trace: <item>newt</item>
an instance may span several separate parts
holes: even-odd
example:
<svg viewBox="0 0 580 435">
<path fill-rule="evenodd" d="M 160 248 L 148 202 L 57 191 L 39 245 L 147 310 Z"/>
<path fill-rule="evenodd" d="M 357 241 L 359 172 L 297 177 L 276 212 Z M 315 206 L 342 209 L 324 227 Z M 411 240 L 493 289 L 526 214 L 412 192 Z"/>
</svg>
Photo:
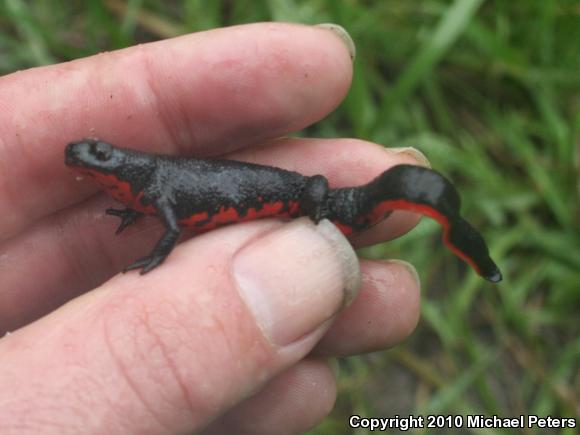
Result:
<svg viewBox="0 0 580 435">
<path fill-rule="evenodd" d="M 101 140 L 85 139 L 67 144 L 64 164 L 92 178 L 112 197 L 125 205 L 124 209 L 106 209 L 107 214 L 120 218 L 117 234 L 145 215 L 155 215 L 164 223 L 165 231 L 149 255 L 139 258 L 124 270 L 140 269 L 141 274 L 147 273 L 162 263 L 172 251 L 185 228 L 201 233 L 228 224 L 263 218 L 297 218 L 305 215 L 315 223 L 327 218 L 346 236 L 366 230 L 383 220 L 394 210 L 409 210 L 433 218 L 442 226 L 444 242 L 451 251 L 466 262 L 484 279 L 496 283 L 502 279 L 499 269 L 490 257 L 488 247 L 479 232 L 460 216 L 460 197 L 452 183 L 436 171 L 422 167 L 403 164 L 388 169 L 367 184 L 352 187 L 330 188 L 327 179 L 321 175 L 308 176 L 275 167 L 231 160 L 191 158 L 147 153 L 115 146 Z"/>
</svg>

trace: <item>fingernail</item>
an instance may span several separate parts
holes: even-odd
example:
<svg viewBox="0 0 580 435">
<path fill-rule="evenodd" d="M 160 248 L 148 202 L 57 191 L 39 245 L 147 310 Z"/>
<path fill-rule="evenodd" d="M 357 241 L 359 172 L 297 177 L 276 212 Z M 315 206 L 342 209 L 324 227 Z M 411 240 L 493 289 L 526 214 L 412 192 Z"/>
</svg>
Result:
<svg viewBox="0 0 580 435">
<path fill-rule="evenodd" d="M 419 275 L 415 267 L 411 264 L 405 261 L 398 259 L 391 259 L 387 260 L 387 262 L 392 264 L 396 264 L 404 267 L 409 273 L 415 281 L 419 287 L 419 289 L 421 284 Z"/>
<path fill-rule="evenodd" d="M 356 47 L 354 42 L 352 38 L 345 28 L 337 24 L 331 23 L 323 23 L 315 26 L 322 28 L 327 29 L 331 31 L 337 35 L 343 42 L 346 46 L 348 50 L 351 60 L 354 60 L 356 55 Z"/>
<path fill-rule="evenodd" d="M 394 154 L 404 154 L 409 156 L 420 165 L 431 169 L 431 165 L 425 154 L 413 147 L 395 147 L 393 148 L 385 148 L 390 152 Z"/>
<path fill-rule="evenodd" d="M 315 330 L 353 299 L 360 285 L 360 276 L 358 260 L 352 247 L 334 225 L 325 220 L 316 225 L 306 218 L 288 224 L 252 242 L 236 254 L 233 264 L 233 274 L 242 298 L 246 303 L 266 337 L 275 345 L 284 346 L 294 342 Z"/>
</svg>

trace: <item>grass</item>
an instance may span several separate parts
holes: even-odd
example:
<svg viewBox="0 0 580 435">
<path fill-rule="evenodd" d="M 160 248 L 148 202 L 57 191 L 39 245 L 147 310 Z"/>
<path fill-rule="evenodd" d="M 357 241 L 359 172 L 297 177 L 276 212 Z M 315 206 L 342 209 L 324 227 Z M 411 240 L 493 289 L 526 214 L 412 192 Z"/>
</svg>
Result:
<svg viewBox="0 0 580 435">
<path fill-rule="evenodd" d="M 352 91 L 339 110 L 308 131 L 308 135 L 331 137 L 354 136 L 391 146 L 415 145 L 428 156 L 434 167 L 452 178 L 462 193 L 464 214 L 485 232 L 492 254 L 504 271 L 505 281 L 496 287 L 485 283 L 446 253 L 438 241 L 438 230 L 432 222 L 423 222 L 415 231 L 395 242 L 367 249 L 363 254 L 377 258 L 400 257 L 415 263 L 423 280 L 422 322 L 410 340 L 388 352 L 341 360 L 340 395 L 333 414 L 310 433 L 315 435 L 352 433 L 345 425 L 349 415 L 384 416 L 438 413 L 513 416 L 533 414 L 580 418 L 580 337 L 580 214 L 579 199 L 580 139 L 580 3 L 572 0 L 485 1 L 479 0 L 380 1 L 376 0 L 172 1 L 134 0 L 34 2 L 7 0 L 0 3 L 0 73 L 56 62 L 139 43 L 219 26 L 266 20 L 298 21 L 303 23 L 336 22 L 348 28 L 357 44 L 358 54 Z M 574 430 L 559 429 L 558 433 L 571 434 Z"/>
</svg>

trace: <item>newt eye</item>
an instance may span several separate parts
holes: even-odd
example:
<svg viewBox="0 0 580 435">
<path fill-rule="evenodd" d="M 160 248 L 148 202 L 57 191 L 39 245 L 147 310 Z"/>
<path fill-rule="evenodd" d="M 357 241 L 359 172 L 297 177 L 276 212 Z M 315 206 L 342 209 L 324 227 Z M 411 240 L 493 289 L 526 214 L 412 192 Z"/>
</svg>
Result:
<svg viewBox="0 0 580 435">
<path fill-rule="evenodd" d="M 111 157 L 112 153 L 112 149 L 111 145 L 105 142 L 97 142 L 91 145 L 91 150 L 92 154 L 100 161 L 106 161 Z"/>
</svg>

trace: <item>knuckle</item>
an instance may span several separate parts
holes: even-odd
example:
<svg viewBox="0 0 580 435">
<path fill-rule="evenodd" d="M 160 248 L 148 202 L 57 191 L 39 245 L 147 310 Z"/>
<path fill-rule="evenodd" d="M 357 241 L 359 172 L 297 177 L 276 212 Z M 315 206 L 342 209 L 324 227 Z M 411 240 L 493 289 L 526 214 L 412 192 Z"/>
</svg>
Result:
<svg viewBox="0 0 580 435">
<path fill-rule="evenodd" d="M 165 407 L 184 410 L 192 422 L 200 422 L 214 411 L 223 398 L 215 386 L 223 383 L 232 384 L 225 377 L 233 377 L 235 373 L 223 373 L 216 369 L 216 363 L 221 360 L 234 361 L 235 345 L 228 339 L 227 328 L 221 319 L 212 316 L 209 309 L 191 306 L 197 302 L 188 301 L 183 303 L 160 296 L 155 300 L 143 298 L 138 295 L 146 289 L 134 288 L 105 310 L 105 334 L 108 350 L 119 375 L 126 388 L 132 391 L 137 401 L 160 425 L 167 424 L 159 410 Z M 205 312 L 203 319 L 194 317 L 195 312 Z"/>
</svg>

